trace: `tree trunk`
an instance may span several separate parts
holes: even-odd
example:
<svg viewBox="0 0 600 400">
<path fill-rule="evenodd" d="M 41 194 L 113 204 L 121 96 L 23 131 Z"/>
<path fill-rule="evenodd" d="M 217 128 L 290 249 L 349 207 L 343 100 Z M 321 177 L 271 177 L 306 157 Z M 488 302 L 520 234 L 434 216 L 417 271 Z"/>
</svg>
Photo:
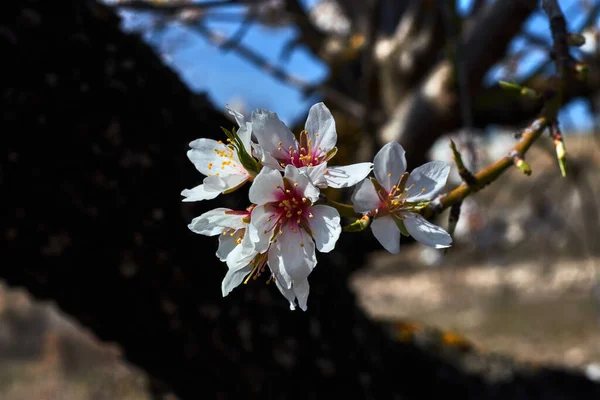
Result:
<svg viewBox="0 0 600 400">
<path fill-rule="evenodd" d="M 246 207 L 243 193 L 200 204 L 181 205 L 180 190 L 198 184 L 201 178 L 184 155 L 189 141 L 198 137 L 218 135 L 220 126 L 231 127 L 234 123 L 212 108 L 207 99 L 191 93 L 139 37 L 122 33 L 112 11 L 92 1 L 53 2 L 26 0 L 2 3 L 0 34 L 5 72 L 2 76 L 3 106 L 0 187 L 3 214 L 0 274 L 10 285 L 24 287 L 39 298 L 52 300 L 103 340 L 119 343 L 128 359 L 148 372 L 157 386 L 166 385 L 182 399 L 215 398 L 277 398 L 294 399 L 329 398 L 333 393 L 342 398 L 517 398 L 600 398 L 600 388 L 576 373 L 541 368 L 530 369 L 508 360 L 482 356 L 469 348 L 439 346 L 417 341 L 396 342 L 382 327 L 366 318 L 346 284 L 349 273 L 364 261 L 364 251 L 356 249 L 356 243 L 373 243 L 369 235 L 345 237 L 339 251 L 321 259 L 312 277 L 308 312 L 292 312 L 276 288 L 257 281 L 239 288 L 223 300 L 219 286 L 227 268 L 215 258 L 216 240 L 192 234 L 186 226 L 192 217 L 217 206 Z"/>
</svg>

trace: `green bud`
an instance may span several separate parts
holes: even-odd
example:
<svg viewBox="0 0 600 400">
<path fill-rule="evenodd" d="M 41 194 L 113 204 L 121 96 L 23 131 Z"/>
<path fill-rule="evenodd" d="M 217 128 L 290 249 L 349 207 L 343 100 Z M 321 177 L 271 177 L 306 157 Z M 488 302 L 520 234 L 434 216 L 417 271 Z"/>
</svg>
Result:
<svg viewBox="0 0 600 400">
<path fill-rule="evenodd" d="M 518 169 L 522 171 L 525 175 L 529 176 L 532 174 L 532 170 L 530 165 L 524 160 L 522 159 L 518 159 L 515 164 Z"/>
<path fill-rule="evenodd" d="M 343 230 L 346 232 L 358 232 L 362 231 L 368 227 L 370 223 L 371 219 L 369 216 L 365 215 L 359 219 L 356 220 L 350 224 L 344 227 Z"/>
<path fill-rule="evenodd" d="M 261 167 L 260 162 L 253 157 L 247 152 L 245 147 L 239 136 L 237 133 L 235 128 L 230 131 L 222 127 L 221 128 L 228 138 L 229 146 L 232 146 L 235 150 L 242 165 L 252 176 L 256 176 L 260 171 Z"/>
</svg>

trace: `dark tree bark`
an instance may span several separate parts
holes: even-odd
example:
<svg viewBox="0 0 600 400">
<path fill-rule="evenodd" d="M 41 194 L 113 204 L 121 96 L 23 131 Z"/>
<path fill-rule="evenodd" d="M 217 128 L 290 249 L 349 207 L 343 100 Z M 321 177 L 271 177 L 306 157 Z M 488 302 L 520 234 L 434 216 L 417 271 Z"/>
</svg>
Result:
<svg viewBox="0 0 600 400">
<path fill-rule="evenodd" d="M 483 356 L 468 348 L 439 346 L 432 340 L 399 342 L 361 312 L 346 284 L 349 273 L 364 261 L 364 252 L 356 250 L 356 243 L 369 245 L 370 235 L 345 237 L 338 252 L 322 258 L 311 278 L 312 288 L 308 312 L 289 312 L 287 303 L 274 287 L 255 281 L 221 299 L 220 286 L 226 267 L 215 259 L 216 240 L 192 234 L 186 226 L 193 216 L 216 206 L 245 207 L 243 195 L 229 196 L 201 204 L 183 206 L 179 193 L 202 179 L 184 155 L 189 141 L 198 137 L 218 135 L 220 126 L 230 127 L 234 124 L 214 109 L 205 98 L 192 94 L 183 84 L 138 37 L 121 33 L 114 13 L 91 0 L 55 2 L 24 0 L 1 4 L 0 40 L 5 71 L 2 75 L 2 144 L 0 171 L 3 240 L 0 249 L 0 276 L 13 286 L 23 286 L 40 299 L 50 299 L 104 340 L 119 343 L 128 359 L 149 373 L 156 387 L 170 387 L 181 399 L 215 398 L 328 398 L 333 394 L 343 398 L 436 398 L 454 396 L 465 399 L 505 398 L 600 399 L 600 387 L 571 371 L 524 367 L 506 359 Z"/>
</svg>

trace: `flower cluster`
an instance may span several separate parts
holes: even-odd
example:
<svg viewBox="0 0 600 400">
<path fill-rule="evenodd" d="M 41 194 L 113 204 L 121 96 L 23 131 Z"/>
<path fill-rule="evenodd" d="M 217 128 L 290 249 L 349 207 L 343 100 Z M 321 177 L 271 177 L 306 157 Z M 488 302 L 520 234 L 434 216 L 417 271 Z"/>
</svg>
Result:
<svg viewBox="0 0 600 400">
<path fill-rule="evenodd" d="M 344 188 L 358 185 L 352 198 L 357 215 L 372 218 L 371 229 L 384 248 L 393 253 L 399 252 L 400 233 L 409 234 L 423 243 L 439 248 L 451 245 L 451 237 L 444 231 L 417 214 L 444 186 L 449 170 L 448 166 L 439 162 L 428 163 L 407 174 L 404 150 L 395 142 L 384 146 L 376 156 L 373 163 L 367 162 L 344 166 L 331 166 L 330 162 L 336 154 L 337 135 L 333 116 L 322 102 L 311 107 L 304 129 L 297 137 L 280 121 L 276 113 L 260 109 L 253 112 L 250 121 L 229 108 L 240 129 L 231 132 L 224 130 L 227 137 L 226 143 L 209 139 L 198 139 L 190 143 L 188 158 L 205 177 L 201 185 L 183 191 L 184 201 L 208 200 L 233 191 L 248 182 L 252 182 L 249 192 L 250 206 L 245 210 L 218 208 L 207 212 L 192 220 L 188 227 L 195 233 L 220 237 L 216 256 L 227 265 L 228 271 L 222 283 L 223 297 L 239 285 L 264 274 L 268 276 L 267 283 L 273 282 L 295 310 L 296 302 L 301 309 L 306 310 L 309 291 L 308 276 L 317 265 L 316 250 L 326 253 L 333 250 L 342 230 L 340 214 L 319 191 L 325 188 Z M 366 178 L 374 168 L 375 178 Z"/>
</svg>

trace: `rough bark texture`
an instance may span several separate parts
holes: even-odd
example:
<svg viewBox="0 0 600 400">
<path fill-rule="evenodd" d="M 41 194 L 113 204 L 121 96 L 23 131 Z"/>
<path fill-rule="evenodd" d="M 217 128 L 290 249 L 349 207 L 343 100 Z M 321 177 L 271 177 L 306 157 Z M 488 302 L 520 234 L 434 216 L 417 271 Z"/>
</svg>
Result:
<svg viewBox="0 0 600 400">
<path fill-rule="evenodd" d="M 195 137 L 216 135 L 220 126 L 233 126 L 204 99 L 191 93 L 183 84 L 138 37 L 121 33 L 114 13 L 90 0 L 55 2 L 24 0 L 1 4 L 0 41 L 5 72 L 2 76 L 3 107 L 0 188 L 2 195 L 2 243 L 0 249 L 0 274 L 10 285 L 26 287 L 36 297 L 51 300 L 106 341 L 119 343 L 128 359 L 147 371 L 160 385 L 171 388 L 181 399 L 216 398 L 329 398 L 333 393 L 342 398 L 382 398 L 417 399 L 455 396 L 465 399 L 505 398 L 542 399 L 600 398 L 600 387 L 577 374 L 564 371 L 520 366 L 509 360 L 480 355 L 469 349 L 424 344 L 419 341 L 397 342 L 358 309 L 346 283 L 349 272 L 361 264 L 364 255 L 351 246 L 370 241 L 369 235 L 345 238 L 340 251 L 323 258 L 311 278 L 312 289 L 308 312 L 289 312 L 287 303 L 275 288 L 256 281 L 221 299 L 220 283 L 226 268 L 215 259 L 216 240 L 192 234 L 185 226 L 193 216 L 216 206 L 246 206 L 239 195 L 197 205 L 181 206 L 179 191 L 200 182 L 200 177 L 185 157 L 186 144 Z"/>
</svg>

